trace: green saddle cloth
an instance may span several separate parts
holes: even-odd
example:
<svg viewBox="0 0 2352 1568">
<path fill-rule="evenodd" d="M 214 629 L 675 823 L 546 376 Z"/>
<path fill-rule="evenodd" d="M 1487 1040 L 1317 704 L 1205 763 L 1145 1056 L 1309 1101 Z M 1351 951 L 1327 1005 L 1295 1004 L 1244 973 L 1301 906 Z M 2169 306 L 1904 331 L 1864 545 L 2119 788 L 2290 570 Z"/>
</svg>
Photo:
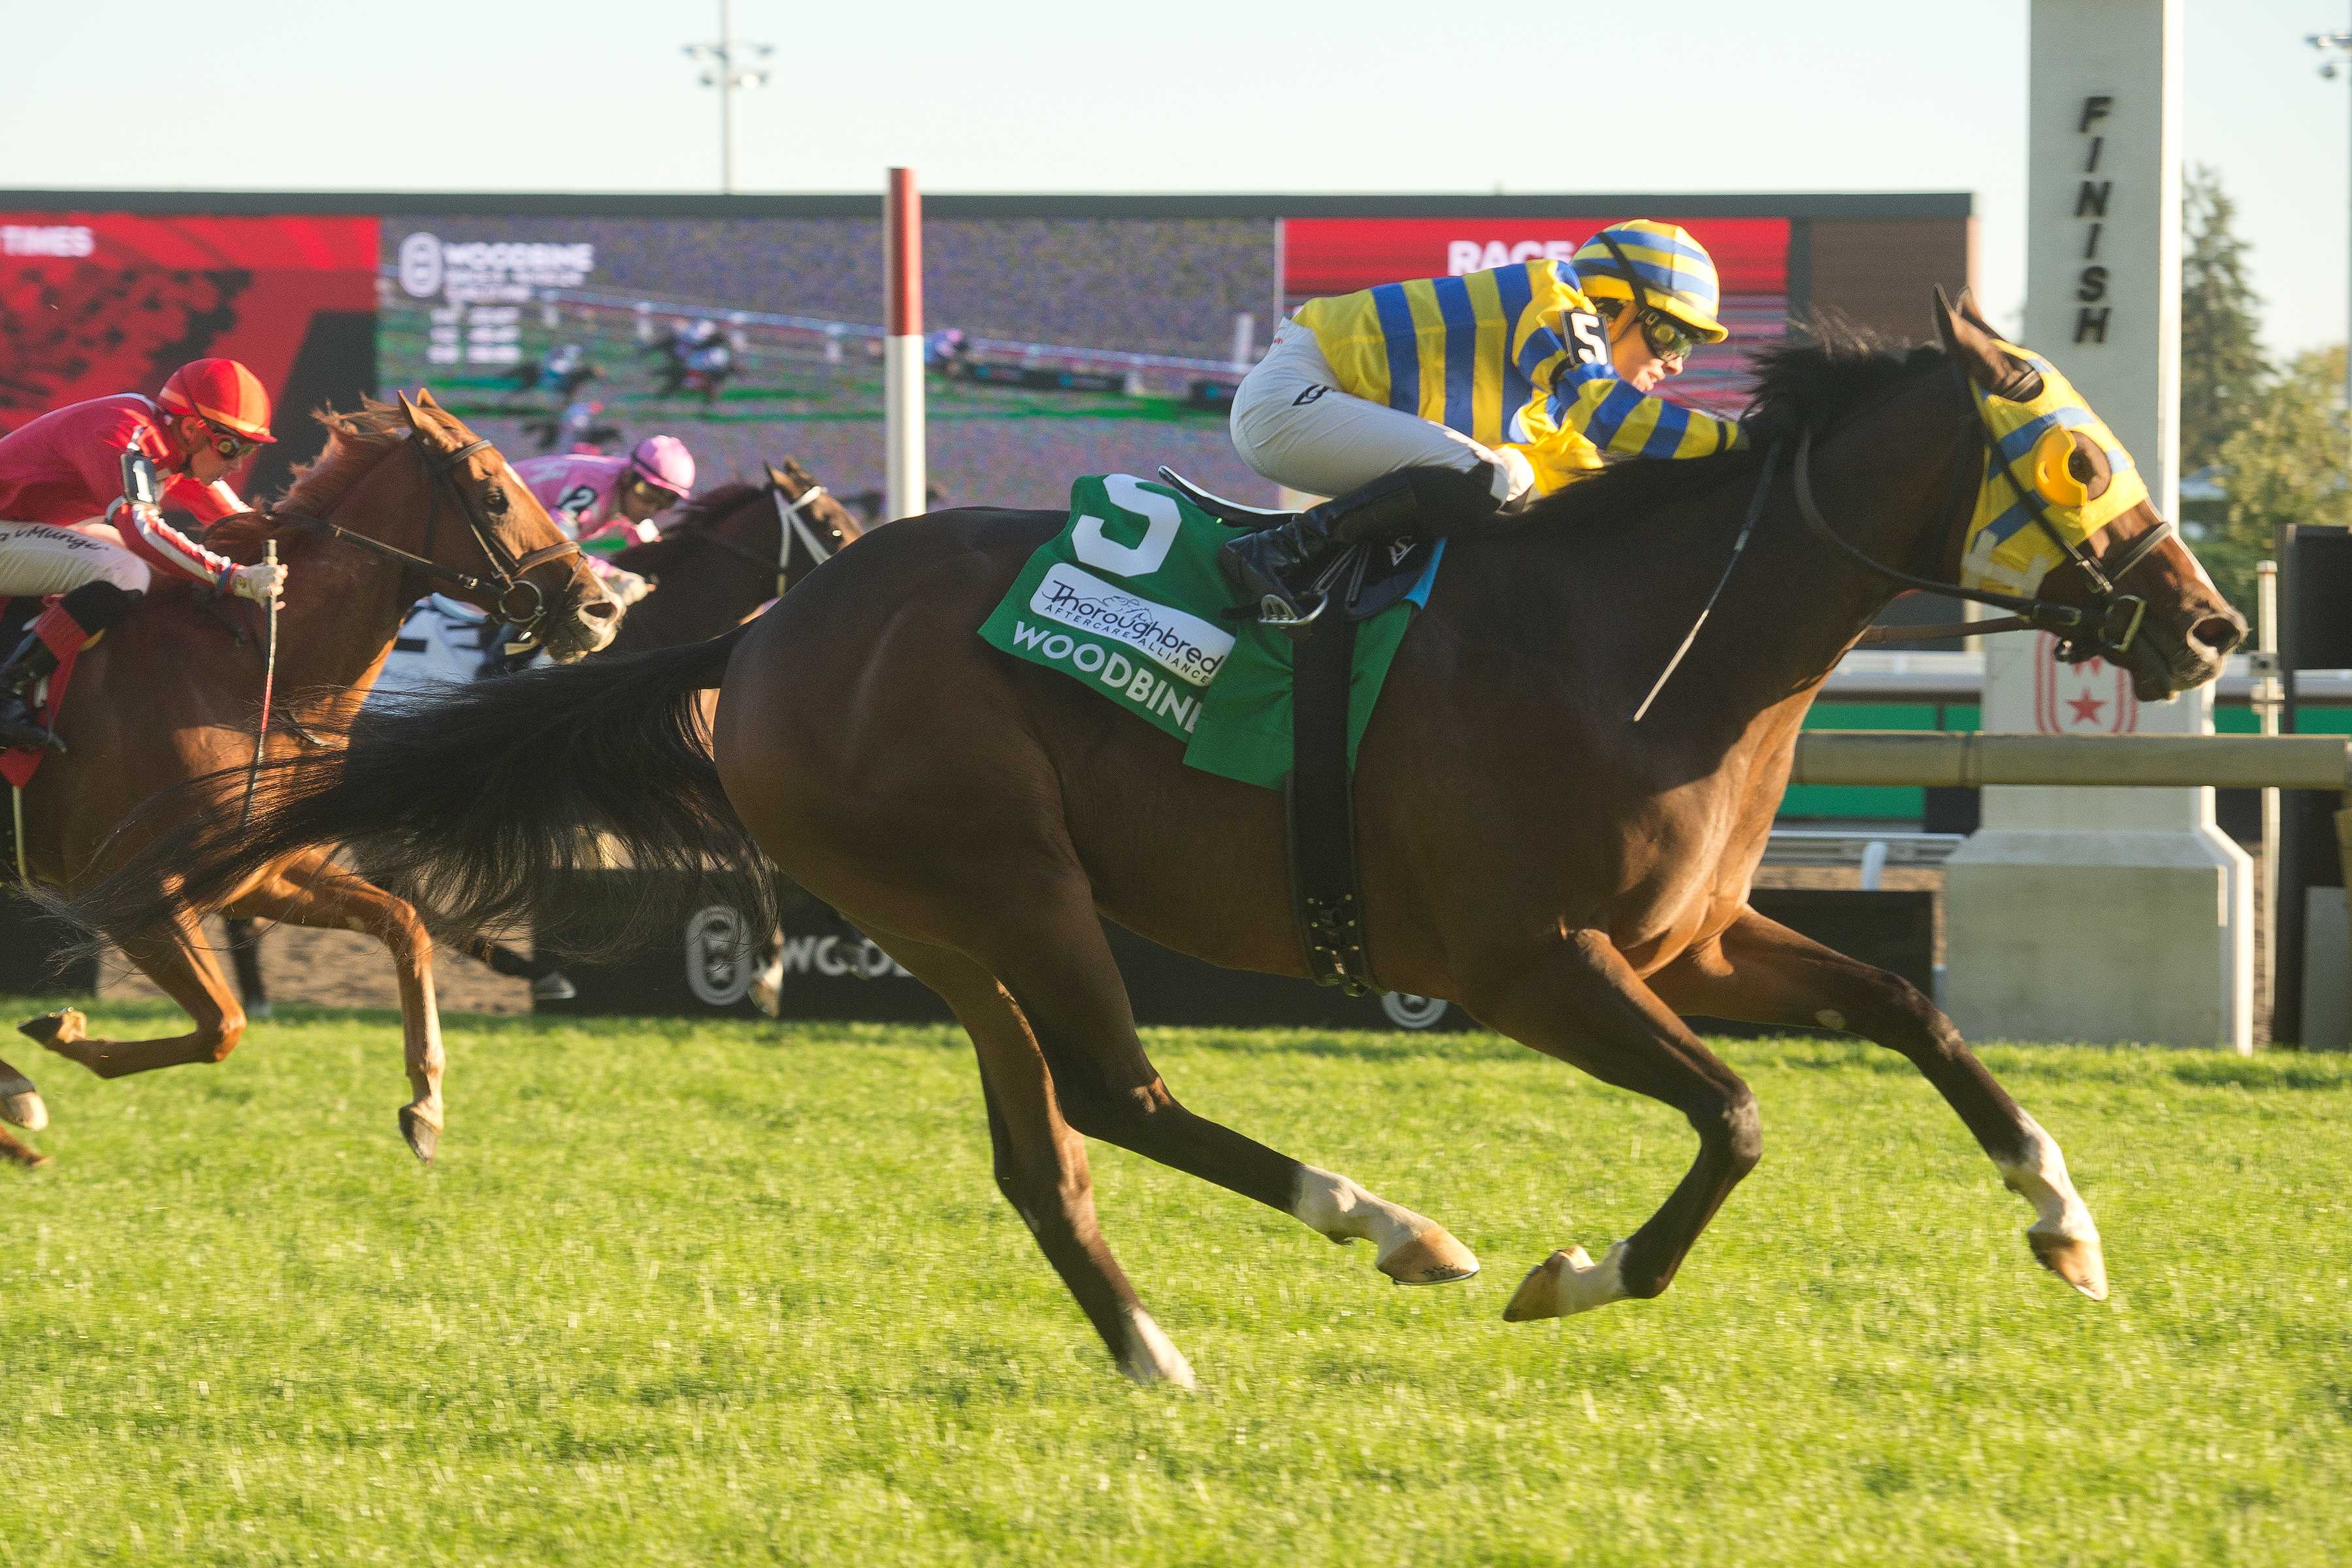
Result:
<svg viewBox="0 0 2352 1568">
<path fill-rule="evenodd" d="M 1165 485 L 1118 473 L 1076 480 L 1067 526 L 1034 553 L 978 633 L 1004 654 L 1060 672 L 1185 743 L 1186 764 L 1251 784 L 1278 790 L 1291 767 L 1292 640 L 1272 627 L 1221 617 L 1236 601 L 1214 561 L 1218 548 L 1234 532 Z M 1348 740 L 1349 766 L 1412 615 L 1425 600 L 1438 563 L 1434 555 L 1412 592 L 1359 626 L 1351 679 Z"/>
</svg>

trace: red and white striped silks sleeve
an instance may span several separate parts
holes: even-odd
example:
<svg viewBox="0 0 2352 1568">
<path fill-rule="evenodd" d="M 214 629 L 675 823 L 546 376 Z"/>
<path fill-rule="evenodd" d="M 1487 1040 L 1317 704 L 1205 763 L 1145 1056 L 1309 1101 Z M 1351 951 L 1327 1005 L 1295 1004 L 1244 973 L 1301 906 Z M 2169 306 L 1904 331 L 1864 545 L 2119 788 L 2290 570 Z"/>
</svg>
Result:
<svg viewBox="0 0 2352 1568">
<path fill-rule="evenodd" d="M 225 591 L 238 564 L 191 540 L 154 512 L 121 503 L 109 514 L 127 547 L 152 565 L 211 583 Z"/>
</svg>

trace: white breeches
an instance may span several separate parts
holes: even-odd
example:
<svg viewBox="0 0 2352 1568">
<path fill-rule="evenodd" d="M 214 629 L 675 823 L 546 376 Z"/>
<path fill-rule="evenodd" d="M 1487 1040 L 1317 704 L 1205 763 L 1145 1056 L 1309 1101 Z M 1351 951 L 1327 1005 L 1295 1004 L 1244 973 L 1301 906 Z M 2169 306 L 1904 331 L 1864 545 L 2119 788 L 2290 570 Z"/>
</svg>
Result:
<svg viewBox="0 0 2352 1568">
<path fill-rule="evenodd" d="M 1279 324 L 1266 356 L 1242 380 L 1232 406 L 1229 426 L 1237 453 L 1255 472 L 1288 488 L 1327 497 L 1346 494 L 1395 470 L 1411 467 L 1436 467 L 1468 472 L 1492 463 L 1498 500 L 1509 500 L 1530 488 L 1534 479 L 1523 456 L 1510 449 L 1494 450 L 1442 425 L 1341 391 L 1312 332 L 1293 319 Z"/>
<path fill-rule="evenodd" d="M 35 523 L 0 522 L 0 596 L 61 595 L 95 581 L 105 580 L 128 592 L 143 593 L 151 586 L 150 566 L 121 543 L 119 532 L 111 526 L 93 521 L 70 529 Z"/>
</svg>

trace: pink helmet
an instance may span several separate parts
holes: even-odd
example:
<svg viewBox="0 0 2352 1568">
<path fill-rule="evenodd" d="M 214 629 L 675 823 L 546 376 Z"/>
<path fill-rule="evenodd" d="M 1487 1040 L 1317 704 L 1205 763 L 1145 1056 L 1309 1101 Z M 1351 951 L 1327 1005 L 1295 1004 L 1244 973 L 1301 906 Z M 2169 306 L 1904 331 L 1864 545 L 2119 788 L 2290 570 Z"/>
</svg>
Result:
<svg viewBox="0 0 2352 1568">
<path fill-rule="evenodd" d="M 631 456 L 630 469 L 644 481 L 684 499 L 692 491 L 696 475 L 696 462 L 685 446 L 677 438 L 663 434 L 647 437 L 637 444 Z"/>
</svg>

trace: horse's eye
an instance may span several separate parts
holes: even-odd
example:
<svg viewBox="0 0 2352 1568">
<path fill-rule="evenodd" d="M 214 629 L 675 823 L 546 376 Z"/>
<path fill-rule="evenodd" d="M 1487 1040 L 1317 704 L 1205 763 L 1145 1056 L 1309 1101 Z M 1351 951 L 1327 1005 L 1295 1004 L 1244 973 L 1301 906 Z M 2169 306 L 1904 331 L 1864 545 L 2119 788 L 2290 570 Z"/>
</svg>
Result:
<svg viewBox="0 0 2352 1568">
<path fill-rule="evenodd" d="M 502 486 L 492 484 L 486 492 L 485 508 L 493 516 L 502 516 L 509 510 L 509 500 Z"/>
<path fill-rule="evenodd" d="M 2070 456 L 2069 469 L 2074 478 L 2087 485 L 2096 475 L 2095 468 L 2083 452 L 2077 450 Z"/>
</svg>

